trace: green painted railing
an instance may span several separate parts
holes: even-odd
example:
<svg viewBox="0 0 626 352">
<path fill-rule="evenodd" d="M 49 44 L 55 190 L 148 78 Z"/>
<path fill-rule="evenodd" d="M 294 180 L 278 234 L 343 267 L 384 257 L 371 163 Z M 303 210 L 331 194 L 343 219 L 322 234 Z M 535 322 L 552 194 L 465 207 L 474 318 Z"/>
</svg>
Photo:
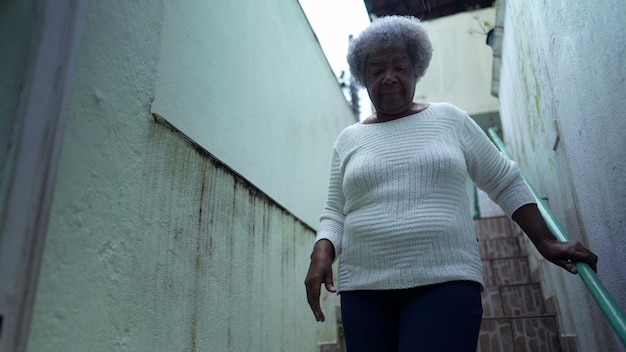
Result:
<svg viewBox="0 0 626 352">
<path fill-rule="evenodd" d="M 593 270 L 585 263 L 575 263 L 577 269 L 580 276 L 606 316 L 625 347 L 626 345 L 626 319 L 624 314 L 617 305 L 613 298 L 606 289 Z M 538 193 L 523 173 L 522 174 L 523 178 L 533 194 L 537 202 L 538 207 L 549 227 L 559 241 L 570 241 L 569 237 L 548 208 Z M 488 129 L 489 134 L 493 141 L 504 155 L 511 160 L 513 159 L 498 134 L 498 127 Z"/>
</svg>

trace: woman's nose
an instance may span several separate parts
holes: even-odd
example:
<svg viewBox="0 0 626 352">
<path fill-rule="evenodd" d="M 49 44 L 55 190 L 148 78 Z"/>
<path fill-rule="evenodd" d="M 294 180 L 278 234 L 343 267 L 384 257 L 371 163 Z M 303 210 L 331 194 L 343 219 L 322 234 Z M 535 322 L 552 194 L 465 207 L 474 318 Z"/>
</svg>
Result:
<svg viewBox="0 0 626 352">
<path fill-rule="evenodd" d="M 394 72 L 390 69 L 386 69 L 384 73 L 382 84 L 391 84 L 397 81 L 397 78 Z"/>
</svg>

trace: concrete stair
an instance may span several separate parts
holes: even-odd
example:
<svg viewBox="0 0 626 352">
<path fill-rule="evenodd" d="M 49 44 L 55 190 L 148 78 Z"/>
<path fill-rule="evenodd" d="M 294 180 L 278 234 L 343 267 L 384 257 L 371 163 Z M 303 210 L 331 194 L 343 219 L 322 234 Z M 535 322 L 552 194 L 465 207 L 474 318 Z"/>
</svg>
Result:
<svg viewBox="0 0 626 352">
<path fill-rule="evenodd" d="M 526 251 L 519 245 L 519 237 L 524 235 L 519 228 L 505 216 L 475 220 L 476 229 L 483 266 L 486 287 L 482 294 L 484 313 L 478 347 L 479 352 L 497 351 L 502 352 L 533 352 L 537 351 L 554 352 L 575 352 L 575 344 L 572 338 L 560 338 L 554 305 L 544 300 L 539 283 L 540 278 L 530 272 Z"/>
</svg>

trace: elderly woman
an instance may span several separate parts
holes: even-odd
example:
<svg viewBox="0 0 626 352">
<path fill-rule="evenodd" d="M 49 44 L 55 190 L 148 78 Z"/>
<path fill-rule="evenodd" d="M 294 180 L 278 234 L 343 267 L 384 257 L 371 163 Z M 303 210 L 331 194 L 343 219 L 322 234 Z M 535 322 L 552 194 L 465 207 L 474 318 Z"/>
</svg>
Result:
<svg viewBox="0 0 626 352">
<path fill-rule="evenodd" d="M 416 83 L 424 74 L 431 58 L 432 48 L 427 33 L 418 20 L 410 17 L 389 16 L 376 20 L 351 43 L 347 57 L 353 77 L 367 89 L 375 112 L 363 121 L 348 127 L 337 138 L 334 148 L 327 205 L 323 211 L 308 273 L 305 281 L 308 301 L 317 320 L 325 321 L 319 303 L 321 285 L 331 292 L 339 292 L 347 349 L 351 351 L 475 351 L 482 317 L 481 292 L 483 285 L 482 267 L 465 184 L 467 175 L 483 190 L 522 228 L 545 258 L 575 274 L 574 261 L 587 262 L 595 271 L 597 256 L 577 242 L 558 242 L 549 230 L 539 212 L 532 196 L 514 164 L 503 157 L 473 120 L 463 111 L 447 103 L 418 103 L 413 101 Z M 334 287 L 331 264 L 339 259 L 338 288 Z"/>
</svg>

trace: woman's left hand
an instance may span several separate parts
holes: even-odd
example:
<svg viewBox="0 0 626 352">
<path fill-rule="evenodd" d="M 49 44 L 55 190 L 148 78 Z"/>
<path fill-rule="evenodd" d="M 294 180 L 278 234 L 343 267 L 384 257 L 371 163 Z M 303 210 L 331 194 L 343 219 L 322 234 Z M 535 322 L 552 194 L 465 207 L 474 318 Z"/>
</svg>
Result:
<svg viewBox="0 0 626 352">
<path fill-rule="evenodd" d="M 591 251 L 585 247 L 578 241 L 571 241 L 559 242 L 551 232 L 543 218 L 536 204 L 532 203 L 523 206 L 516 210 L 512 215 L 513 220 L 517 223 L 531 240 L 542 256 L 551 262 L 563 268 L 572 274 L 576 274 L 578 271 L 575 265 L 576 262 L 583 262 L 587 264 L 596 272 L 598 257 Z"/>
<path fill-rule="evenodd" d="M 547 239 L 535 244 L 539 252 L 548 260 L 556 265 L 562 267 L 573 274 L 577 274 L 578 271 L 574 263 L 581 262 L 588 264 L 594 272 L 597 272 L 597 265 L 598 257 L 591 251 L 585 247 L 578 241 L 574 241 L 560 242 L 555 239 Z"/>
</svg>

